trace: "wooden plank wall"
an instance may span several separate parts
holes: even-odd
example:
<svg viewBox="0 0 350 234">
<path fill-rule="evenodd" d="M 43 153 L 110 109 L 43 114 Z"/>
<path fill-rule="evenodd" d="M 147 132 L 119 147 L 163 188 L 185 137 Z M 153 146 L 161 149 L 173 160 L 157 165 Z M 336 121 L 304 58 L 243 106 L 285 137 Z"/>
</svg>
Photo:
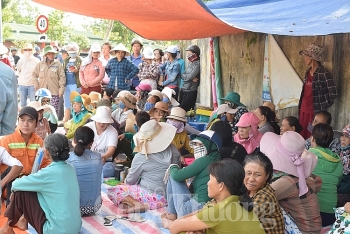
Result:
<svg viewBox="0 0 350 234">
<path fill-rule="evenodd" d="M 223 36 L 219 38 L 223 91 L 224 94 L 232 90 L 241 94 L 241 100 L 251 111 L 262 104 L 261 94 L 262 90 L 263 63 L 265 38 L 266 34 L 247 32 L 247 33 Z M 335 34 L 335 35 L 307 37 L 274 36 L 276 40 L 294 68 L 302 79 L 307 68 L 304 62 L 303 57 L 299 55 L 299 51 L 307 47 L 308 44 L 315 42 L 324 46 L 325 50 L 326 62 L 322 63 L 332 74 L 338 88 L 339 96 L 334 104 L 329 110 L 334 118 L 332 124 L 335 129 L 342 129 L 346 124 L 350 123 L 350 117 L 349 113 L 350 105 L 350 70 L 350 34 Z M 202 81 L 198 101 L 203 105 L 210 106 L 212 102 L 209 94 L 211 89 L 210 68 L 209 39 L 199 39 L 201 40 L 183 41 L 182 45 L 184 49 L 191 44 L 198 44 L 202 51 L 201 60 Z M 278 116 L 282 118 L 289 115 L 297 116 L 297 106 L 279 111 Z M 287 83 L 287 85 L 281 89 L 289 88 Z"/>
</svg>

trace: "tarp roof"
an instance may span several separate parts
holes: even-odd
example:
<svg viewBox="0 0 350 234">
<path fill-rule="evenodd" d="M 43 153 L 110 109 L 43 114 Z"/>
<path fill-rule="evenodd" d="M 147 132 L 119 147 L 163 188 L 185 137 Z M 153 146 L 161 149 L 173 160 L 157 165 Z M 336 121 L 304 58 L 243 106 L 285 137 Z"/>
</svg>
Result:
<svg viewBox="0 0 350 234">
<path fill-rule="evenodd" d="M 231 34 L 243 32 L 243 30 L 232 27 L 218 19 L 207 10 L 201 0 L 110 0 L 33 0 L 36 2 L 60 10 L 98 18 L 118 20 L 126 26 L 144 38 L 156 40 L 183 40 Z"/>
<path fill-rule="evenodd" d="M 249 31 L 280 35 L 303 36 L 324 35 L 336 33 L 346 33 L 350 32 L 350 0 L 216 0 L 207 2 L 207 6 L 215 16 L 232 26 L 237 28 L 241 28 Z"/>
</svg>

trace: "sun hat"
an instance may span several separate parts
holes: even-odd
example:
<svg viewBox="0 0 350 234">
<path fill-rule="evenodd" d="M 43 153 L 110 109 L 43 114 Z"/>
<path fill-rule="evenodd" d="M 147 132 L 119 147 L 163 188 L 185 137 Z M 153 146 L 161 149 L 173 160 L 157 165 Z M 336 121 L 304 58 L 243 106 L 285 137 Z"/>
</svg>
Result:
<svg viewBox="0 0 350 234">
<path fill-rule="evenodd" d="M 44 50 L 44 55 L 46 55 L 48 53 L 52 53 L 57 54 L 58 52 L 50 45 L 49 45 L 45 47 Z"/>
<path fill-rule="evenodd" d="M 196 55 L 200 55 L 200 48 L 196 45 L 191 45 L 185 50 L 188 51 L 193 51 L 191 52 L 198 54 Z"/>
<path fill-rule="evenodd" d="M 127 107 L 132 109 L 136 109 L 137 108 L 136 104 L 137 100 L 135 96 L 133 94 L 129 93 L 125 93 L 124 95 L 120 97 L 120 100 L 123 101 L 126 106 Z"/>
<path fill-rule="evenodd" d="M 168 104 L 160 101 L 161 102 L 157 102 L 153 108 L 151 108 L 149 112 L 150 116 L 153 116 L 155 109 L 158 109 L 164 111 L 168 113 L 169 112 L 169 108 Z"/>
<path fill-rule="evenodd" d="M 247 127 L 251 126 L 253 127 L 257 127 L 259 123 L 259 119 L 258 118 L 254 113 L 250 112 L 246 113 L 244 113 L 240 118 L 238 122 L 235 126 L 240 127 Z"/>
<path fill-rule="evenodd" d="M 138 152 L 146 155 L 146 158 L 148 158 L 148 154 L 156 153 L 164 151 L 171 143 L 174 137 L 176 132 L 176 128 L 169 124 L 157 122 L 156 120 L 149 120 L 141 126 L 140 131 L 135 134 L 133 138 Z"/>
<path fill-rule="evenodd" d="M 7 47 L 2 44 L 0 44 L 0 54 L 4 54 L 8 52 L 9 51 Z"/>
<path fill-rule="evenodd" d="M 164 50 L 164 53 L 168 52 L 171 53 L 176 54 L 178 50 L 178 47 L 175 45 L 171 45 L 172 46 L 168 46 L 166 50 Z"/>
<path fill-rule="evenodd" d="M 135 44 L 141 44 L 139 45 L 143 46 L 143 42 L 141 38 L 133 38 L 131 42 L 131 46 L 133 46 Z"/>
<path fill-rule="evenodd" d="M 95 92 L 96 91 L 91 91 L 89 95 L 90 99 L 91 99 L 91 103 L 97 103 L 101 98 L 101 93 Z"/>
<path fill-rule="evenodd" d="M 173 119 L 178 120 L 183 122 L 187 122 L 186 115 L 186 111 L 180 107 L 173 107 L 171 110 L 170 115 L 165 118 L 169 119 Z"/>
<path fill-rule="evenodd" d="M 151 90 L 153 91 L 149 92 L 149 96 L 158 96 L 161 101 L 163 99 L 163 97 L 162 93 L 158 90 Z"/>
<path fill-rule="evenodd" d="M 168 87 L 164 87 L 163 91 L 162 89 L 162 94 L 164 94 L 168 97 L 170 101 L 172 106 L 175 107 L 175 106 L 179 106 L 179 103 L 173 98 L 173 94 L 174 95 L 176 94 L 174 90 Z M 162 97 L 161 101 L 163 99 Z"/>
<path fill-rule="evenodd" d="M 270 108 L 272 112 L 275 112 L 275 105 L 271 102 L 266 102 L 268 101 L 264 102 L 262 106 L 265 106 Z"/>
<path fill-rule="evenodd" d="M 76 91 L 72 91 L 70 94 L 70 101 L 73 102 L 77 102 L 82 103 L 85 108 L 86 109 L 91 112 L 93 108 L 91 106 L 91 101 L 90 97 L 86 94 L 81 94 L 81 95 L 77 92 Z"/>
<path fill-rule="evenodd" d="M 273 165 L 273 169 L 290 174 L 299 178 L 299 196 L 304 195 L 308 190 L 305 178 L 309 177 L 316 166 L 318 160 L 317 156 L 312 153 L 305 150 L 305 139 L 299 134 L 293 131 L 287 131 L 281 136 L 271 132 L 268 132 L 264 134 L 260 142 L 260 148 L 261 152 L 265 154 L 271 161 Z"/>
<path fill-rule="evenodd" d="M 154 59 L 154 55 L 153 50 L 151 47 L 145 47 L 142 53 L 143 57 L 146 59 Z"/>
<path fill-rule="evenodd" d="M 343 128 L 342 133 L 345 135 L 343 136 L 350 137 L 350 125 L 349 124 L 347 125 Z"/>
<path fill-rule="evenodd" d="M 33 49 L 33 45 L 30 43 L 24 43 L 22 49 Z"/>
<path fill-rule="evenodd" d="M 90 50 L 92 51 L 90 52 L 101 52 L 101 47 L 99 43 L 98 42 L 94 42 L 91 46 Z"/>
<path fill-rule="evenodd" d="M 65 48 L 67 53 L 78 53 L 79 49 L 79 48 L 78 44 L 74 42 L 70 42 Z"/>
<path fill-rule="evenodd" d="M 110 108 L 112 105 L 110 100 L 106 99 L 100 99 L 96 104 L 97 107 L 104 106 L 106 106 Z"/>
<path fill-rule="evenodd" d="M 237 109 L 233 109 L 227 104 L 222 104 L 220 105 L 219 105 L 216 111 L 217 115 L 219 115 L 225 113 L 234 114 L 238 111 Z"/>
<path fill-rule="evenodd" d="M 106 106 L 101 106 L 97 108 L 96 111 L 95 115 L 92 116 L 91 119 L 96 122 L 101 123 L 114 123 L 113 119 L 111 117 L 111 108 L 110 108 Z"/>
<path fill-rule="evenodd" d="M 117 95 L 115 99 L 118 99 L 128 93 L 131 94 L 130 91 L 125 90 L 121 90 Z"/>
<path fill-rule="evenodd" d="M 224 98 L 220 98 L 220 100 L 228 101 L 236 104 L 239 106 L 244 106 L 245 108 L 245 105 L 240 102 L 240 95 L 238 93 L 234 92 L 229 92 Z"/>
<path fill-rule="evenodd" d="M 138 91 L 151 91 L 152 89 L 152 88 L 149 84 L 145 83 L 140 83 L 135 89 Z"/>
<path fill-rule="evenodd" d="M 27 115 L 31 117 L 31 118 L 36 120 L 37 122 L 38 120 L 38 115 L 37 111 L 34 107 L 28 106 L 24 107 L 20 110 L 20 111 L 18 115 L 18 117 L 21 117 L 23 115 Z"/>
<path fill-rule="evenodd" d="M 49 107 L 44 105 L 43 107 L 40 102 L 36 101 L 32 101 L 30 102 L 26 105 L 34 108 L 38 111 L 43 110 L 50 110 L 50 109 Z"/>
<path fill-rule="evenodd" d="M 305 55 L 317 61 L 321 61 L 319 62 L 325 61 L 324 50 L 323 46 L 317 45 L 319 44 L 312 43 L 310 44 L 309 44 L 305 50 L 301 50 L 299 53 L 299 55 Z"/>
<path fill-rule="evenodd" d="M 118 45 L 111 49 L 109 53 L 112 55 L 115 55 L 116 51 L 122 51 L 126 52 L 126 56 L 127 54 L 128 56 L 129 52 L 125 46 L 121 43 L 118 44 Z"/>
<path fill-rule="evenodd" d="M 55 47 L 59 48 L 58 47 L 58 42 L 56 41 L 51 41 L 50 44 L 50 46 Z"/>
</svg>

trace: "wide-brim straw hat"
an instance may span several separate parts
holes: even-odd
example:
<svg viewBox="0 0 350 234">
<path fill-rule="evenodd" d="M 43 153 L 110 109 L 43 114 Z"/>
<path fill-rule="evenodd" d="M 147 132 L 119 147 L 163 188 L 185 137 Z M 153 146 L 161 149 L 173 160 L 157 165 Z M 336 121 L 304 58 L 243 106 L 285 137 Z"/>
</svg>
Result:
<svg viewBox="0 0 350 234">
<path fill-rule="evenodd" d="M 92 120 L 99 123 L 114 123 L 113 119 L 111 117 L 111 108 L 110 108 L 106 106 L 101 106 L 97 108 L 96 111 L 95 115 L 91 117 Z"/>
<path fill-rule="evenodd" d="M 92 103 L 97 103 L 101 98 L 101 93 L 100 93 L 93 91 L 91 92 L 90 92 L 89 96 L 91 100 Z"/>
<path fill-rule="evenodd" d="M 158 96 L 161 101 L 162 101 L 163 97 L 163 95 L 161 91 L 157 90 L 153 90 L 147 94 L 150 94 L 148 95 L 154 96 Z"/>
<path fill-rule="evenodd" d="M 41 103 L 37 101 L 32 101 L 30 102 L 26 105 L 34 108 L 38 111 L 42 110 L 47 111 L 45 110 L 50 110 L 50 108 L 49 107 L 45 105 L 41 105 Z"/>
<path fill-rule="evenodd" d="M 124 95 L 120 97 L 120 100 L 123 101 L 126 106 L 127 107 L 132 109 L 136 109 L 137 108 L 136 104 L 137 100 L 135 96 L 133 94 L 129 93 L 125 93 Z"/>
<path fill-rule="evenodd" d="M 170 115 L 165 118 L 169 119 L 173 119 L 178 120 L 183 122 L 187 122 L 186 115 L 186 111 L 180 107 L 173 107 L 171 110 Z"/>
<path fill-rule="evenodd" d="M 171 143 L 176 133 L 176 128 L 169 124 L 165 123 L 158 122 L 155 120 L 149 120 L 141 126 L 139 132 L 135 134 L 133 138 L 138 152 L 146 155 L 146 159 L 148 154 L 156 153 L 164 151 Z"/>
<path fill-rule="evenodd" d="M 154 107 L 150 109 L 149 114 L 151 116 L 153 116 L 155 110 L 158 109 L 168 113 L 169 111 L 169 107 L 167 103 L 163 102 L 157 102 Z"/>
<path fill-rule="evenodd" d="M 164 87 L 164 90 L 163 88 L 162 93 L 166 95 L 169 99 L 173 107 L 178 106 L 179 106 L 179 103 L 173 98 L 173 94 L 174 95 L 176 94 L 174 90 L 168 87 Z"/>
<path fill-rule="evenodd" d="M 21 48 L 24 49 L 32 49 L 33 51 L 33 45 L 30 43 L 24 43 L 23 47 Z"/>
<path fill-rule="evenodd" d="M 81 94 L 81 95 L 77 92 L 76 91 L 72 91 L 70 94 L 70 101 L 72 102 L 79 96 L 81 97 L 83 106 L 89 111 L 92 112 L 93 109 L 91 105 L 91 101 L 90 97 L 86 94 Z"/>
<path fill-rule="evenodd" d="M 325 61 L 324 50 L 324 48 L 318 44 L 312 43 L 311 45 L 310 43 L 306 49 L 299 52 L 299 55 L 305 55 L 313 59 L 314 60 L 321 62 Z"/>
<path fill-rule="evenodd" d="M 233 109 L 227 104 L 222 104 L 220 105 L 219 105 L 216 111 L 217 115 L 220 115 L 224 113 L 234 114 L 238 111 L 237 109 Z"/>
<path fill-rule="evenodd" d="M 116 51 L 122 51 L 126 52 L 126 56 L 127 54 L 128 56 L 129 52 L 125 46 L 126 45 L 124 45 L 121 43 L 119 43 L 119 44 L 110 50 L 109 52 L 111 55 L 115 55 Z"/>
</svg>

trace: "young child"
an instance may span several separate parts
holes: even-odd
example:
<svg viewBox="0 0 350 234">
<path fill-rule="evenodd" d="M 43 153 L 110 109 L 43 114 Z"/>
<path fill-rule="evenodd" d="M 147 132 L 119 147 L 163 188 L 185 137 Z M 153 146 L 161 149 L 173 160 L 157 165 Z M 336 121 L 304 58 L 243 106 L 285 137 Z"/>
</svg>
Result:
<svg viewBox="0 0 350 234">
<path fill-rule="evenodd" d="M 342 136 L 340 137 L 341 149 L 340 155 L 343 165 L 343 176 L 338 186 L 338 193 L 343 194 L 350 194 L 350 125 L 348 124 L 342 131 Z"/>
<path fill-rule="evenodd" d="M 35 133 L 39 136 L 44 140 L 47 135 L 51 134 L 51 130 L 50 128 L 49 121 L 43 116 L 44 110 L 50 109 L 49 108 L 45 106 L 41 106 L 41 104 L 37 101 L 33 101 L 27 104 L 30 106 L 36 109 L 38 113 L 38 122 L 35 131 Z"/>
</svg>

